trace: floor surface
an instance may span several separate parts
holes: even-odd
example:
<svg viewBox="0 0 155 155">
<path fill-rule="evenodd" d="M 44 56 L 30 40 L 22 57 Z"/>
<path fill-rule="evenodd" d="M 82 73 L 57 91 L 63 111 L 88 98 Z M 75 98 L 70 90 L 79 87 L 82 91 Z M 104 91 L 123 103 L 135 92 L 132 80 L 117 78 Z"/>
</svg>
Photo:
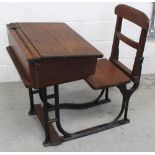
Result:
<svg viewBox="0 0 155 155">
<path fill-rule="evenodd" d="M 128 124 L 115 128 L 85 137 L 67 142 L 64 143 L 58 146 L 48 147 L 43 147 L 42 143 L 44 139 L 44 134 L 43 129 L 38 120 L 35 116 L 28 116 L 29 105 L 28 90 L 24 88 L 24 84 L 20 82 L 4 83 L 0 84 L 0 151 L 72 151 L 155 151 L 155 75 L 148 75 L 142 77 L 141 82 L 139 89 L 135 92 L 130 101 L 129 110 L 129 114 L 128 116 L 131 122 Z M 110 90 L 110 97 L 112 102 L 107 104 L 98 106 L 85 110 L 61 110 L 61 121 L 64 127 L 67 131 L 72 132 L 82 129 L 105 123 L 111 120 L 116 116 L 120 109 L 121 103 L 122 98 L 120 92 L 115 87 Z M 100 91 L 95 91 L 90 88 L 84 80 L 78 81 L 65 84 L 60 86 L 60 102 L 85 102 L 95 98 Z M 37 95 L 35 97 L 35 103 L 39 103 L 40 101 Z M 53 88 L 52 87 L 48 89 L 48 92 L 52 92 Z M 50 117 L 54 116 L 50 112 Z"/>
</svg>

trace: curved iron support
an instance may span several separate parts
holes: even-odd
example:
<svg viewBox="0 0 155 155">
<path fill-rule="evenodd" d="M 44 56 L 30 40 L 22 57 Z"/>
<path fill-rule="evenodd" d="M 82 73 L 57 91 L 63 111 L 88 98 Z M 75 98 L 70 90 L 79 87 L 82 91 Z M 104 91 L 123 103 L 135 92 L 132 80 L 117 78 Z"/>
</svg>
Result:
<svg viewBox="0 0 155 155">
<path fill-rule="evenodd" d="M 102 90 L 97 98 L 92 101 L 85 103 L 65 103 L 59 104 L 59 109 L 72 109 L 76 110 L 81 109 L 85 109 L 93 107 L 99 105 L 107 103 L 111 101 L 108 97 L 108 88 L 106 88 L 105 99 L 101 100 L 100 100 L 104 93 L 105 89 L 102 89 Z M 48 102 L 48 107 L 50 111 L 54 110 L 55 108 L 56 107 Z M 42 102 L 43 102 L 43 99 L 39 90 L 39 95 Z M 47 89 L 46 92 L 47 94 Z"/>
<path fill-rule="evenodd" d="M 59 106 L 59 102 L 58 98 L 59 98 L 58 90 L 58 86 L 55 86 L 56 102 L 55 101 L 56 107 L 55 107 L 56 109 L 55 110 L 56 114 L 57 122 L 56 124 L 58 129 L 64 136 L 63 141 L 64 139 L 64 141 L 73 139 L 88 135 L 94 133 L 104 130 L 117 126 L 123 124 L 128 123 L 129 121 L 127 118 L 126 120 L 124 119 L 123 121 L 119 121 L 119 120 L 123 113 L 125 109 L 126 102 L 124 101 L 126 101 L 123 95 L 123 100 L 121 109 L 119 113 L 114 120 L 109 123 L 104 124 L 91 128 L 81 131 L 80 131 L 73 133 L 69 133 L 64 130 L 61 125 L 60 119 Z M 102 92 L 97 99 L 99 99 L 103 94 L 104 90 Z"/>
<path fill-rule="evenodd" d="M 54 105 L 50 104 L 47 100 L 48 109 L 53 110 L 54 110 Z M 41 94 L 41 91 L 39 89 L 39 96 L 42 102 L 43 102 L 43 98 Z M 45 87 L 46 95 L 46 99 L 47 97 L 47 89 Z"/>
<path fill-rule="evenodd" d="M 64 136 L 65 137 L 69 137 L 70 135 L 70 133 L 66 132 L 62 127 L 60 122 L 60 118 L 59 105 L 59 89 L 58 85 L 56 85 L 54 86 L 55 98 L 55 113 L 56 121 L 56 125 L 58 129 Z"/>
<path fill-rule="evenodd" d="M 44 116 L 45 126 L 44 124 L 45 130 L 45 134 L 46 138 L 44 143 L 45 145 L 45 146 L 49 144 L 49 130 L 48 128 L 50 123 L 51 123 L 55 122 L 58 130 L 63 135 L 61 138 L 62 141 L 66 141 L 85 136 L 105 130 L 118 126 L 128 123 L 129 123 L 129 119 L 127 119 L 128 104 L 130 97 L 137 88 L 139 86 L 134 84 L 132 88 L 128 89 L 127 89 L 125 84 L 122 85 L 118 86 L 119 89 L 122 94 L 123 98 L 121 109 L 119 113 L 115 118 L 114 120 L 109 123 L 107 123 L 97 126 L 80 131 L 73 133 L 69 133 L 63 129 L 63 128 L 60 121 L 60 110 L 61 108 L 70 109 L 70 108 L 73 109 L 73 108 L 77 109 L 84 108 L 88 108 L 92 106 L 98 105 L 98 103 L 104 92 L 106 90 L 105 96 L 105 100 L 109 100 L 108 95 L 108 88 L 102 89 L 102 90 L 98 97 L 92 102 L 85 103 L 84 105 L 80 104 L 81 105 L 74 105 L 74 107 L 72 107 L 72 104 L 59 104 L 59 90 L 58 85 L 55 85 L 54 88 L 54 93 L 55 103 L 54 108 L 55 114 L 55 118 L 51 120 L 48 119 L 48 103 L 47 101 L 48 97 L 46 89 L 40 89 L 39 92 L 40 97 L 43 102 L 44 112 Z M 124 119 L 122 120 L 120 120 L 121 117 L 124 112 Z"/>
<path fill-rule="evenodd" d="M 55 114 L 56 118 L 57 122 L 56 120 L 56 125 L 58 129 L 64 136 L 64 137 L 68 137 L 67 138 L 72 136 L 74 134 L 69 133 L 62 128 L 60 120 L 60 113 L 59 108 L 60 110 L 59 99 L 59 90 L 58 85 L 56 85 L 54 86 L 55 98 Z M 105 88 L 104 90 L 103 88 L 99 96 L 92 102 L 91 102 L 84 104 L 85 108 L 87 108 L 93 105 L 94 106 L 102 96 L 104 92 Z M 82 107 L 83 110 L 83 106 L 81 103 L 80 106 L 79 106 L 78 105 L 78 109 L 81 105 Z M 64 104 L 65 106 L 68 104 Z M 68 103 L 69 107 L 71 104 L 69 105 Z M 76 108 L 77 110 L 77 106 Z"/>
<path fill-rule="evenodd" d="M 125 109 L 124 116 L 124 120 L 127 120 L 128 106 L 131 95 L 133 94 L 138 87 L 139 85 L 139 81 L 138 83 L 134 83 L 132 87 L 129 89 L 127 89 L 126 84 L 121 84 L 123 85 L 118 86 L 118 88 L 120 91 L 123 97 L 123 103 L 122 104 L 124 105 L 124 109 L 123 112 Z"/>
<path fill-rule="evenodd" d="M 125 109 L 125 99 L 123 99 L 121 109 L 119 113 L 115 118 L 114 120 L 109 123 L 113 124 L 119 120 L 123 113 Z"/>
<path fill-rule="evenodd" d="M 59 105 L 59 108 L 62 109 L 76 109 L 74 110 L 81 109 L 85 109 L 93 107 L 99 105 L 110 102 L 112 100 L 109 99 L 107 94 L 108 92 L 106 94 L 107 97 L 105 99 L 101 100 L 100 100 L 104 93 L 105 89 L 102 89 L 102 90 L 99 95 L 96 99 L 90 102 L 85 103 L 81 103 L 77 104 L 76 102 L 76 104 L 68 103 L 63 103 Z"/>
</svg>

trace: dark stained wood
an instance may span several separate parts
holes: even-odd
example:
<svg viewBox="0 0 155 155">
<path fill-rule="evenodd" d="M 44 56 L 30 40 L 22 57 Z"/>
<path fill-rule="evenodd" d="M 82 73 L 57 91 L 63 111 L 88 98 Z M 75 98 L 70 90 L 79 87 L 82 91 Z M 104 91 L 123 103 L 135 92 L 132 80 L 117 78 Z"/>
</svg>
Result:
<svg viewBox="0 0 155 155">
<path fill-rule="evenodd" d="M 94 75 L 96 62 L 98 57 L 102 57 L 104 55 L 101 53 L 75 32 L 68 26 L 62 23 L 13 23 L 8 25 L 7 25 L 9 41 L 9 45 L 11 50 L 12 55 L 15 57 L 14 62 L 16 65 L 20 65 L 20 71 L 17 66 L 17 68 L 20 75 L 23 80 L 24 84 L 28 87 L 38 88 L 42 88 L 56 84 L 59 84 L 85 78 L 92 74 Z"/>
<path fill-rule="evenodd" d="M 122 4 L 120 5 L 118 5 L 115 9 L 115 14 L 121 17 L 122 18 L 124 18 L 136 24 L 146 30 L 148 29 L 149 24 L 149 20 L 147 16 L 142 12 L 132 7 Z"/>
<path fill-rule="evenodd" d="M 133 67 L 132 74 L 132 78 L 133 78 L 135 82 L 139 82 L 141 74 L 142 65 L 143 61 L 144 57 L 143 59 L 143 54 L 146 41 L 146 40 L 148 29 L 147 30 L 143 29 L 142 29 L 139 42 L 139 48 L 137 49 L 137 53 L 135 59 L 135 61 Z"/>
<path fill-rule="evenodd" d="M 11 47 L 10 46 L 6 48 L 15 66 L 18 72 L 21 76 L 23 83 L 24 81 L 25 86 L 29 86 L 30 84 L 30 76 L 27 74 L 26 73 L 23 69 L 21 62 L 21 60 L 17 57 L 16 56 Z"/>
<path fill-rule="evenodd" d="M 101 57 L 102 57 L 102 54 L 95 48 L 74 31 L 67 25 L 64 23 L 17 23 L 17 24 L 19 28 L 28 39 L 29 41 L 33 46 L 41 57 L 42 58 L 61 58 L 59 57 L 66 58 L 71 57 L 71 58 L 75 57 L 77 58 L 86 56 Z"/>
<path fill-rule="evenodd" d="M 118 60 L 111 60 L 112 64 L 113 63 L 120 69 L 124 72 L 130 77 L 132 78 L 132 72 L 128 67 L 123 64 Z"/>
<path fill-rule="evenodd" d="M 122 22 L 122 18 L 118 16 L 117 17 L 116 26 L 115 27 L 115 31 L 114 35 L 112 48 L 111 55 L 111 59 L 118 59 L 119 51 L 119 47 L 118 49 L 119 45 L 119 41 L 120 42 L 117 36 L 117 32 L 120 32 L 121 30 Z"/>
<path fill-rule="evenodd" d="M 90 85 L 92 88 L 98 90 L 96 89 L 101 89 L 107 87 L 115 86 L 121 84 L 130 82 L 131 80 L 128 76 L 112 63 L 106 59 L 100 59 L 102 60 L 98 60 L 96 67 L 96 71 L 94 75 L 89 76 L 86 80 Z"/>
<path fill-rule="evenodd" d="M 43 109 L 41 105 L 42 104 L 35 104 L 35 112 L 39 119 L 41 124 L 42 124 L 43 128 L 44 126 L 44 118 Z"/>
<path fill-rule="evenodd" d="M 29 61 L 37 59 L 41 59 L 40 56 L 40 55 L 33 45 L 34 44 L 31 44 L 29 40 L 26 35 L 25 35 L 21 29 L 18 25 L 18 24 L 15 23 L 14 25 L 16 26 L 15 31 L 16 29 L 16 33 L 20 39 L 21 39 L 28 50 L 30 52 L 27 52 L 31 55 L 31 59 L 28 59 Z"/>
<path fill-rule="evenodd" d="M 57 145 L 61 143 L 62 143 L 62 141 L 60 137 L 57 133 L 55 129 L 52 124 L 53 123 L 49 123 L 49 136 L 50 140 L 49 140 L 52 146 L 53 145 Z M 35 111 L 43 127 L 44 127 L 44 116 L 43 109 L 41 105 L 42 104 L 36 104 L 35 107 Z"/>
<path fill-rule="evenodd" d="M 114 36 L 112 50 L 111 54 L 110 59 L 109 61 L 104 59 L 97 62 L 96 71 L 94 75 L 89 76 L 86 80 L 93 89 L 101 89 L 106 87 L 117 86 L 123 83 L 126 83 L 132 80 L 134 84 L 138 85 L 140 79 L 142 66 L 143 58 L 143 54 L 146 40 L 149 23 L 149 19 L 148 18 L 145 14 L 140 11 L 126 5 L 118 5 L 115 9 L 115 13 L 117 14 L 117 18 Z M 136 55 L 133 68 L 132 71 L 126 66 L 119 61 L 119 44 L 120 40 L 121 40 L 130 46 L 137 49 Z M 125 36 L 121 33 L 122 22 L 123 18 L 124 18 L 138 25 L 142 28 L 140 37 L 138 43 L 132 40 Z"/>
<path fill-rule="evenodd" d="M 94 74 L 95 70 L 96 63 L 96 59 L 94 58 L 84 59 L 80 58 L 82 59 L 76 59 L 58 60 L 53 60 L 51 61 L 50 59 L 46 60 L 42 60 L 42 63 L 40 64 L 31 64 L 30 70 L 31 80 L 31 86 L 35 88 L 42 88 L 56 84 L 61 84 L 67 82 L 73 81 L 85 78 L 89 76 L 90 75 Z"/>
<path fill-rule="evenodd" d="M 136 49 L 138 49 L 139 45 L 138 43 L 127 37 L 121 33 L 119 32 L 117 32 L 117 35 L 118 39 L 119 39 L 130 46 Z"/>
<path fill-rule="evenodd" d="M 29 84 L 25 81 L 30 81 L 29 63 L 27 60 L 32 58 L 28 51 L 27 52 L 27 48 L 24 45 L 22 41 L 14 31 L 11 28 L 9 32 L 8 30 L 8 34 L 9 44 L 10 46 L 6 49 L 8 50 L 9 48 L 9 55 L 13 55 L 11 56 L 14 57 L 13 62 L 14 62 L 16 67 L 20 75 L 21 75 L 21 79 L 25 79 L 23 81 L 25 85 Z M 19 67 L 16 66 L 20 65 L 20 67 Z M 19 68 L 21 69 L 19 70 L 18 70 Z M 14 52 L 15 51 L 17 52 Z"/>
<path fill-rule="evenodd" d="M 115 8 L 115 12 L 117 15 L 117 22 L 116 24 L 114 36 L 112 50 L 111 54 L 110 59 L 112 62 L 116 62 L 115 64 L 118 66 L 117 60 L 119 59 L 119 40 L 121 40 L 123 41 L 130 46 L 136 48 L 137 50 L 134 64 L 133 68 L 131 72 L 131 77 L 133 81 L 135 81 L 139 82 L 139 81 L 141 74 L 141 68 L 143 56 L 144 49 L 147 35 L 147 33 L 149 25 L 149 20 L 147 16 L 142 12 L 138 10 L 133 8 L 126 5 L 119 5 Z M 131 40 L 122 34 L 121 33 L 122 22 L 123 18 L 124 18 L 138 25 L 142 28 L 140 36 L 139 41 L 138 43 Z M 128 72 L 126 68 L 122 63 L 120 66 L 119 64 L 119 68 L 129 75 L 127 72 Z"/>
</svg>

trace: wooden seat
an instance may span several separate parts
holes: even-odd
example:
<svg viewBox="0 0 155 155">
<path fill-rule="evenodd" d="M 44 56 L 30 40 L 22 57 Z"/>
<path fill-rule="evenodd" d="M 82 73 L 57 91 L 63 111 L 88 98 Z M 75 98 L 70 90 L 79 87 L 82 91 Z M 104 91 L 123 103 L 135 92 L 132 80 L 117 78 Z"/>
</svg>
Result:
<svg viewBox="0 0 155 155">
<path fill-rule="evenodd" d="M 101 89 L 105 87 L 109 87 L 114 86 L 121 84 L 130 82 L 131 80 L 129 76 L 128 76 L 117 67 L 111 62 L 106 59 L 101 59 L 97 62 L 95 74 L 90 76 L 86 79 L 87 82 L 93 89 L 98 90 L 96 89 Z"/>
</svg>

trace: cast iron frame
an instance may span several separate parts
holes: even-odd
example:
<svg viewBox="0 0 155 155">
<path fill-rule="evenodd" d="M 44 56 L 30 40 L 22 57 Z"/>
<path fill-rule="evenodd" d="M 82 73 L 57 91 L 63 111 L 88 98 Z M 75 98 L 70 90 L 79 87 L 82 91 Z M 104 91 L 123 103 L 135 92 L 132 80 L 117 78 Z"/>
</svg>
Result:
<svg viewBox="0 0 155 155">
<path fill-rule="evenodd" d="M 45 88 L 34 90 L 31 88 L 29 88 L 30 106 L 29 116 L 30 115 L 38 114 L 37 115 L 45 130 L 45 140 L 43 143 L 44 146 L 54 145 L 58 145 L 62 143 L 63 142 L 71 140 L 82 137 L 102 131 L 116 127 L 130 122 L 130 121 L 127 117 L 129 100 L 134 91 L 137 89 L 139 84 L 135 84 L 129 89 L 126 88 L 126 84 L 122 84 L 116 87 L 120 90 L 120 91 L 123 97 L 123 99 L 121 109 L 119 113 L 114 120 L 108 123 L 100 125 L 83 130 L 73 133 L 69 133 L 63 129 L 63 128 L 60 121 L 60 109 L 84 109 L 110 102 L 110 100 L 108 96 L 108 89 L 110 88 L 104 88 L 99 95 L 94 101 L 86 103 L 80 104 L 73 104 L 69 103 L 59 104 L 59 87 L 58 85 L 54 85 L 54 94 L 47 95 L 47 89 Z M 37 105 L 34 104 L 33 95 L 38 93 L 43 104 L 43 110 L 38 110 Z M 49 110 L 50 112 L 51 110 L 55 112 L 55 118 L 53 119 L 49 119 L 48 114 Z M 48 99 L 53 98 L 54 98 L 55 100 L 55 104 L 53 105 L 48 103 Z M 56 123 L 57 128 L 60 133 L 58 134 L 55 129 L 52 123 Z M 100 100 L 104 93 L 105 91 L 105 99 Z M 124 118 L 120 119 L 123 114 L 124 112 Z M 41 109 L 41 105 L 40 104 L 40 109 Z M 59 135 L 62 134 L 62 136 Z"/>
</svg>

